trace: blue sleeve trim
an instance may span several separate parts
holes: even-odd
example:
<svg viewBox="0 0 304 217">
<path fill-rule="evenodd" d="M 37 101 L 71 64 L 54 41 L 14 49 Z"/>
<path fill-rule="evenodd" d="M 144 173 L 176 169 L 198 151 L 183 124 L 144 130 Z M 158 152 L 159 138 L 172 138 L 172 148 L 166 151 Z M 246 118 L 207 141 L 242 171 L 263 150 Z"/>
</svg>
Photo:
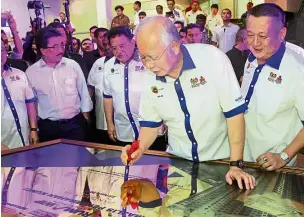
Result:
<svg viewBox="0 0 304 217">
<path fill-rule="evenodd" d="M 303 127 L 304 125 L 304 121 L 302 121 Z"/>
<path fill-rule="evenodd" d="M 141 201 L 140 200 L 138 205 L 143 208 L 153 208 L 158 207 L 162 205 L 162 199 L 160 198 L 158 199 L 157 199 L 153 201 L 146 203 L 145 203 Z"/>
<path fill-rule="evenodd" d="M 29 103 L 36 102 L 38 100 L 36 99 L 38 98 L 34 97 L 30 99 L 27 99 L 26 98 L 25 103 Z"/>
<path fill-rule="evenodd" d="M 145 127 L 154 128 L 160 127 L 163 123 L 163 121 L 157 122 L 145 121 L 141 121 L 139 122 L 141 127 Z"/>
<path fill-rule="evenodd" d="M 224 116 L 227 118 L 230 118 L 239 114 L 244 113 L 247 109 L 248 111 L 248 107 L 247 104 L 243 104 L 243 105 L 237 107 L 227 112 L 224 112 Z"/>
<path fill-rule="evenodd" d="M 106 98 L 112 98 L 112 96 L 110 95 L 103 94 L 103 97 Z"/>
<path fill-rule="evenodd" d="M 96 89 L 95 88 L 93 85 L 87 84 L 88 88 L 92 89 Z"/>
</svg>

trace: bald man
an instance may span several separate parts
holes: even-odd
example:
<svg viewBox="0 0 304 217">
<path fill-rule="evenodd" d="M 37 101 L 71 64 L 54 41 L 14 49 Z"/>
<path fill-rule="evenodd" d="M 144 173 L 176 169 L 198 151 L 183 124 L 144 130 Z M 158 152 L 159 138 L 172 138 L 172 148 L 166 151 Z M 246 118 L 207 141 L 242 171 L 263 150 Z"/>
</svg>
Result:
<svg viewBox="0 0 304 217">
<path fill-rule="evenodd" d="M 146 81 L 140 103 L 140 146 L 132 155 L 131 165 L 137 161 L 155 140 L 159 128 L 164 122 L 168 127 L 168 133 L 169 145 L 166 151 L 172 154 L 196 162 L 221 159 L 230 157 L 230 168 L 226 176 L 226 181 L 231 185 L 233 180 L 237 180 L 239 188 L 243 188 L 242 179 L 246 189 L 253 189 L 255 185 L 255 178 L 243 171 L 243 154 L 245 131 L 243 113 L 248 109 L 241 95 L 238 83 L 230 62 L 226 55 L 213 46 L 200 44 L 190 45 L 181 45 L 177 30 L 174 25 L 169 19 L 162 17 L 151 17 L 144 20 L 139 26 L 136 39 L 141 59 L 146 68 L 154 73 L 147 73 Z M 127 155 L 130 145 L 123 148 L 121 159 L 125 165 L 127 162 Z"/>
</svg>

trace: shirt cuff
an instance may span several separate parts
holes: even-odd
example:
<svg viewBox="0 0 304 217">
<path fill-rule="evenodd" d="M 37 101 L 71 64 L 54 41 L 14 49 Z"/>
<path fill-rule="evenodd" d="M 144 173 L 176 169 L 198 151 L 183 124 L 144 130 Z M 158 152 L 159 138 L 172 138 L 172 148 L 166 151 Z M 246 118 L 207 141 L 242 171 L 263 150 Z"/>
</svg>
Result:
<svg viewBox="0 0 304 217">
<path fill-rule="evenodd" d="M 95 88 L 93 85 L 87 84 L 88 88 L 92 89 L 96 89 Z"/>
<path fill-rule="evenodd" d="M 245 104 L 243 104 L 227 112 L 224 112 L 225 119 L 226 118 L 230 118 L 239 114 L 244 113 L 247 109 L 248 111 L 248 106 Z"/>
<path fill-rule="evenodd" d="M 110 95 L 103 94 L 103 97 L 106 98 L 112 98 L 112 96 Z"/>
<path fill-rule="evenodd" d="M 139 122 L 141 127 L 145 127 L 154 128 L 160 127 L 163 123 L 163 121 L 158 122 L 146 121 L 141 121 Z"/>
<path fill-rule="evenodd" d="M 36 102 L 38 100 L 36 99 L 38 98 L 34 97 L 30 99 L 27 99 L 26 98 L 25 103 L 29 103 Z"/>
</svg>

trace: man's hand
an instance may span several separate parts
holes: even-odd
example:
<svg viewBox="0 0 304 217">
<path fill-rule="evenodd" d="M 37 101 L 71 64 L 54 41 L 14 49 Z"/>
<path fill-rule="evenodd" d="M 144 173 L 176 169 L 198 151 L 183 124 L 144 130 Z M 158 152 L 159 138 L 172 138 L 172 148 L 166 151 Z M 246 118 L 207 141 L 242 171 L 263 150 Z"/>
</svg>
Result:
<svg viewBox="0 0 304 217">
<path fill-rule="evenodd" d="M 125 182 L 121 187 L 121 191 L 122 207 L 125 207 L 130 203 L 128 202 L 137 203 L 140 201 L 144 203 L 146 203 L 159 199 L 160 197 L 159 193 L 154 185 L 150 180 L 135 179 Z M 130 197 L 130 202 L 129 200 Z"/>
<path fill-rule="evenodd" d="M 271 153 L 267 152 L 259 156 L 256 160 L 258 165 L 260 165 L 260 166 L 268 171 L 273 171 L 283 167 L 286 165 L 286 162 L 281 158 L 279 154 L 275 153 Z"/>
<path fill-rule="evenodd" d="M 109 136 L 112 141 L 116 142 L 116 137 L 117 139 L 116 135 L 116 131 L 114 123 L 113 125 L 108 125 L 107 128 L 108 126 L 108 130 L 107 131 Z"/>
<path fill-rule="evenodd" d="M 145 150 L 140 147 L 135 151 L 131 154 L 131 156 L 132 160 L 129 163 L 129 165 L 133 165 L 135 162 L 139 160 L 144 153 Z M 121 160 L 124 165 L 127 165 L 128 157 L 128 153 L 131 147 L 131 145 L 128 145 L 124 147 L 123 146 L 121 156 Z"/>
<path fill-rule="evenodd" d="M 29 135 L 29 139 L 30 145 L 38 144 L 39 143 L 39 139 L 38 132 L 36 131 L 31 131 Z"/>
<path fill-rule="evenodd" d="M 226 175 L 226 182 L 230 185 L 232 185 L 233 181 L 236 180 L 237 180 L 238 186 L 240 189 L 243 189 L 242 179 L 244 181 L 246 189 L 248 190 L 250 189 L 254 189 L 254 188 L 256 185 L 255 178 L 249 174 L 245 172 L 241 169 L 237 167 L 231 166 L 230 169 Z"/>
<path fill-rule="evenodd" d="M 18 33 L 17 32 L 17 27 L 16 22 L 12 14 L 9 12 L 8 19 L 8 24 L 11 30 L 12 34 Z"/>
</svg>

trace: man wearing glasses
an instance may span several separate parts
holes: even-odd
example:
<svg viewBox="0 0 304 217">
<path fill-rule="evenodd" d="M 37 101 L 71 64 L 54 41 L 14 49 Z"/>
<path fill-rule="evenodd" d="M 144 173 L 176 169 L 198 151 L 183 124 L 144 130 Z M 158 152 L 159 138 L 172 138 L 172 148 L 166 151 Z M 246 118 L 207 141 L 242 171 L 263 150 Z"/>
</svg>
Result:
<svg viewBox="0 0 304 217">
<path fill-rule="evenodd" d="M 243 113 L 248 109 L 242 97 L 237 80 L 230 62 L 227 56 L 214 47 L 207 45 L 181 45 L 177 31 L 173 23 L 167 19 L 159 16 L 147 18 L 140 24 L 136 39 L 141 58 L 145 66 L 155 74 L 148 73 L 141 98 L 140 111 L 140 125 L 139 148 L 130 156 L 134 159 L 129 163 L 132 164 L 138 160 L 154 141 L 157 135 L 158 129 L 164 122 L 168 127 L 168 134 L 169 144 L 167 152 L 197 163 L 203 161 L 221 159 L 230 157 L 230 169 L 226 176 L 226 181 L 231 185 L 233 180 L 237 180 L 239 188 L 243 189 L 242 179 L 246 189 L 253 189 L 255 185 L 255 178 L 243 171 L 243 153 L 245 134 L 245 126 Z M 130 145 L 123 148 L 121 159 L 126 164 Z"/>
<path fill-rule="evenodd" d="M 138 140 L 139 130 L 139 117 L 138 113 L 140 100 L 143 87 L 143 81 L 147 71 L 138 55 L 138 51 L 135 47 L 135 42 L 129 28 L 125 27 L 113 27 L 108 33 L 108 38 L 115 57 L 106 62 L 104 69 L 104 85 L 103 89 L 105 113 L 109 137 L 119 145 L 124 146 L 131 143 L 134 139 Z M 151 147 L 152 149 L 165 150 L 164 136 L 160 136 Z"/>
<path fill-rule="evenodd" d="M 37 34 L 36 39 L 37 49 L 42 58 L 28 69 L 26 73 L 36 93 L 38 100 L 38 113 L 39 119 L 38 124 L 40 137 L 40 141 L 47 141 L 62 138 L 77 140 L 85 140 L 89 121 L 89 113 L 92 109 L 92 102 L 90 97 L 88 91 L 84 76 L 80 67 L 75 61 L 64 57 L 66 38 L 61 35 L 59 31 L 51 27 L 47 27 L 40 30 Z"/>
</svg>

